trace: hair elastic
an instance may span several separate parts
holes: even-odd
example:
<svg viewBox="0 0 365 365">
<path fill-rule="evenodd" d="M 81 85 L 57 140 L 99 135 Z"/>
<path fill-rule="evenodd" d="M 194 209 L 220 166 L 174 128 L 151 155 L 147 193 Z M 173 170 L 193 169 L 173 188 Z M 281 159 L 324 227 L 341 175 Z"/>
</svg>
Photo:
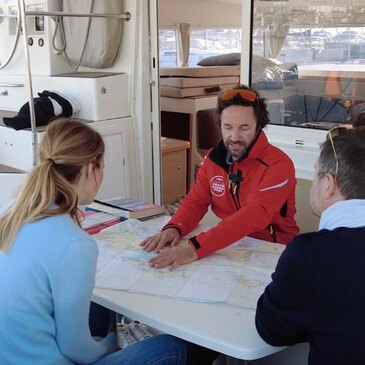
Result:
<svg viewBox="0 0 365 365">
<path fill-rule="evenodd" d="M 53 166 L 56 165 L 55 161 L 51 158 L 47 158 L 46 160 L 50 162 L 51 162 L 51 163 Z"/>
</svg>

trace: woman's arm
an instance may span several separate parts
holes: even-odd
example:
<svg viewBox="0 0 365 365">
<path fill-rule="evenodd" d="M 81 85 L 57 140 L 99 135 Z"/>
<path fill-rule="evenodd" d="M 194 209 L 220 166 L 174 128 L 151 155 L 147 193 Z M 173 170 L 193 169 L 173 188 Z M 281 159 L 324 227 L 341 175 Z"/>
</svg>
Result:
<svg viewBox="0 0 365 365">
<path fill-rule="evenodd" d="M 97 256 L 97 248 L 95 242 L 91 239 L 83 239 L 71 240 L 67 246 L 59 262 L 53 283 L 51 283 L 54 303 L 54 314 L 56 326 L 56 340 L 60 350 L 64 356 L 77 363 L 91 363 L 111 352 L 116 351 L 116 344 L 115 335 L 112 333 L 98 342 L 94 340 L 90 334 L 88 320 L 90 303 L 92 292 L 94 285 Z"/>
</svg>

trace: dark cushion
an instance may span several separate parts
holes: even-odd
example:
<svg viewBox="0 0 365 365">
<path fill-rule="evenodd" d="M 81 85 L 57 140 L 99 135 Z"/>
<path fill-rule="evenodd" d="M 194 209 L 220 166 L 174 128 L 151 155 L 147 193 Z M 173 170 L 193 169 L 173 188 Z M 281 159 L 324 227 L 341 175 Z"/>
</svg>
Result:
<svg viewBox="0 0 365 365">
<path fill-rule="evenodd" d="M 202 66 L 229 66 L 238 65 L 240 64 L 241 54 L 239 53 L 228 53 L 230 54 L 225 54 L 206 57 L 198 62 L 197 65 Z"/>
<path fill-rule="evenodd" d="M 45 90 L 37 95 L 40 96 L 33 99 L 34 105 L 35 118 L 36 126 L 43 126 L 48 124 L 51 118 L 55 117 L 54 108 L 50 98 L 54 99 L 62 108 L 62 112 L 59 116 L 70 117 L 73 113 L 73 109 L 71 104 L 68 100 L 54 92 Z M 15 129 L 15 130 L 19 130 L 31 127 L 31 122 L 30 109 L 29 102 L 26 102 L 20 109 L 17 115 L 13 117 L 2 117 L 5 125 L 9 126 Z"/>
<path fill-rule="evenodd" d="M 276 64 L 273 60 L 257 55 L 252 55 L 252 87 L 257 90 L 272 89 L 280 89 L 284 87 L 284 85 L 291 85 L 294 80 L 298 78 L 298 72 L 297 65 L 292 63 L 290 64 Z M 241 53 L 231 53 L 227 54 L 219 55 L 207 57 L 199 61 L 198 66 L 231 66 L 240 64 L 241 57 Z"/>
</svg>

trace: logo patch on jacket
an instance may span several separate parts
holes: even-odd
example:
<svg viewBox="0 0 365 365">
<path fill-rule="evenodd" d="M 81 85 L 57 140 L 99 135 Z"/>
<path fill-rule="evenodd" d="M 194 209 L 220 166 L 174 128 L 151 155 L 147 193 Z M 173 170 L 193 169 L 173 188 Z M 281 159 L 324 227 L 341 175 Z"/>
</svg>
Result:
<svg viewBox="0 0 365 365">
<path fill-rule="evenodd" d="M 214 176 L 211 180 L 210 184 L 211 192 L 213 195 L 218 196 L 223 196 L 225 192 L 225 186 L 224 181 L 222 176 Z"/>
</svg>

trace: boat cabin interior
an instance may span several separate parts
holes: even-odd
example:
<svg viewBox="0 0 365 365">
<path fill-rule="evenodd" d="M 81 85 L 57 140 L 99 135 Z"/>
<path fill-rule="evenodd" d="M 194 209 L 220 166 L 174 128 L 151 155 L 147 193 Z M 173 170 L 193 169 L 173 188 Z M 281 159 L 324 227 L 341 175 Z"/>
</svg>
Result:
<svg viewBox="0 0 365 365">
<path fill-rule="evenodd" d="M 365 124 L 365 0 L 82 0 L 0 0 L 0 207 L 11 200 L 30 169 L 37 165 L 37 150 L 44 133 L 36 101 L 48 90 L 71 101 L 74 116 L 85 121 L 102 134 L 106 146 L 104 180 L 96 198 L 126 197 L 166 205 L 172 212 L 189 191 L 201 162 L 207 152 L 222 138 L 215 111 L 218 93 L 239 84 L 251 85 L 266 100 L 271 121 L 264 131 L 270 142 L 284 151 L 293 160 L 297 179 L 296 198 L 296 219 L 302 233 L 317 230 L 319 221 L 309 206 L 308 192 L 314 175 L 314 165 L 329 129 L 338 125 L 356 126 Z M 302 351 L 295 347 L 282 352 L 278 358 L 270 356 L 251 363 L 257 365 L 306 364 L 307 347 Z M 11 122 L 25 108 L 29 109 L 22 127 L 16 129 Z M 209 212 L 204 219 L 211 224 L 217 219 Z M 243 364 L 232 359 L 226 365 Z M 61 113 L 54 108 L 55 117 Z"/>
<path fill-rule="evenodd" d="M 311 212 L 307 202 L 307 195 L 320 145 L 330 128 L 342 124 L 361 125 L 365 118 L 365 0 L 300 0 L 241 0 L 121 0 L 110 2 L 95 0 L 76 2 L 69 0 L 0 0 L 0 144 L 1 186 L 6 186 L 0 197 L 0 204 L 8 201 L 28 170 L 37 163 L 35 156 L 44 128 L 38 125 L 30 103 L 30 121 L 26 129 L 16 130 L 3 122 L 3 117 L 15 116 L 22 106 L 45 90 L 53 90 L 74 100 L 78 107 L 74 115 L 89 122 L 102 133 L 107 145 L 105 178 L 98 197 L 128 196 L 162 204 L 176 205 L 187 194 L 204 155 L 221 138 L 215 110 L 218 93 L 239 83 L 250 85 L 266 99 L 270 116 L 270 124 L 265 130 L 270 142 L 284 150 L 294 161 L 297 178 L 297 219 L 303 232 L 317 228 L 318 220 Z"/>
</svg>

